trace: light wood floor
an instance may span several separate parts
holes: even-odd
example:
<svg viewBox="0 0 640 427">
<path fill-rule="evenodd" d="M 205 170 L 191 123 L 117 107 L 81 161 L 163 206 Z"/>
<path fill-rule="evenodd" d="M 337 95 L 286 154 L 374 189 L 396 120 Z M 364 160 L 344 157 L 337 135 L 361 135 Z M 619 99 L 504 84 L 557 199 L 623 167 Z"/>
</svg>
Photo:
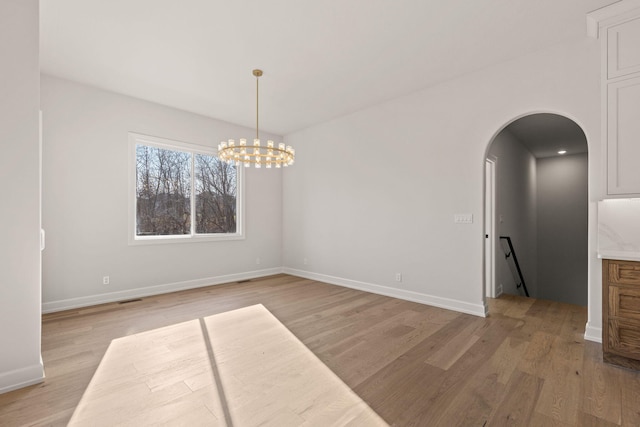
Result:
<svg viewBox="0 0 640 427">
<path fill-rule="evenodd" d="M 121 337 L 256 304 L 262 304 L 391 426 L 499 426 L 503 425 L 562 426 L 640 426 L 640 373 L 602 364 L 600 344 L 583 341 L 586 308 L 552 302 L 507 296 L 490 302 L 490 317 L 485 319 L 285 275 L 279 275 L 246 283 L 222 285 L 147 298 L 124 304 L 109 304 L 47 315 L 43 319 L 43 356 L 47 378 L 43 384 L 0 395 L 0 426 L 51 426 L 66 425 L 111 341 Z"/>
</svg>

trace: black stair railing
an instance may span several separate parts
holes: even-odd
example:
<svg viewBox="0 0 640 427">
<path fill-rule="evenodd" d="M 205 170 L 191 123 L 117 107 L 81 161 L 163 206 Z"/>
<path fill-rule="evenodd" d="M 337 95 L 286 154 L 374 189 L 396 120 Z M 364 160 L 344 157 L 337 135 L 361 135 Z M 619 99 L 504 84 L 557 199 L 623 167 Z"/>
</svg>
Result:
<svg viewBox="0 0 640 427">
<path fill-rule="evenodd" d="M 519 278 L 519 282 L 517 285 L 518 290 L 521 286 L 522 287 L 526 296 L 529 297 L 529 295 L 518 261 L 510 236 L 500 236 L 500 239 L 506 241 L 508 245 L 508 250 L 509 251 L 505 250 L 505 256 L 515 279 L 518 280 Z M 515 273 L 509 262 L 509 258 L 513 259 L 513 264 L 516 270 L 518 277 L 515 277 Z"/>
</svg>

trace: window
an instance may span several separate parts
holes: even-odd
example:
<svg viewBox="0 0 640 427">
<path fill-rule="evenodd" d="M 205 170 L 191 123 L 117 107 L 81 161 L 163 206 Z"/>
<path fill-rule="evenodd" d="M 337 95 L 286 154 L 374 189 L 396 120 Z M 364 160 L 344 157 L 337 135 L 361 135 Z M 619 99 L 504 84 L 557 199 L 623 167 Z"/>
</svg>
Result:
<svg viewBox="0 0 640 427">
<path fill-rule="evenodd" d="M 242 169 L 219 160 L 213 148 L 179 142 L 137 134 L 130 133 L 131 181 L 130 243 L 160 243 L 180 241 L 225 240 L 242 238 L 241 180 Z"/>
</svg>

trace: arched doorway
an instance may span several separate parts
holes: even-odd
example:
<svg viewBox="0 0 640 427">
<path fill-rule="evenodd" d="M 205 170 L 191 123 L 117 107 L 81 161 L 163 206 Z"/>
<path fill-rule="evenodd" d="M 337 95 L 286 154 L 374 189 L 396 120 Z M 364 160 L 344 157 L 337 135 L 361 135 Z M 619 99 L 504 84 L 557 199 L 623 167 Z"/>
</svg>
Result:
<svg viewBox="0 0 640 427">
<path fill-rule="evenodd" d="M 561 115 L 548 113 L 536 113 L 521 117 L 507 124 L 491 141 L 486 154 L 485 195 L 485 226 L 487 243 L 485 247 L 485 288 L 487 296 L 496 297 L 503 293 L 524 296 L 524 285 L 531 297 L 587 306 L 588 291 L 588 150 L 586 137 L 580 126 L 570 119 Z M 524 282 L 518 276 L 505 239 L 500 237 L 509 237 L 515 250 Z"/>
</svg>

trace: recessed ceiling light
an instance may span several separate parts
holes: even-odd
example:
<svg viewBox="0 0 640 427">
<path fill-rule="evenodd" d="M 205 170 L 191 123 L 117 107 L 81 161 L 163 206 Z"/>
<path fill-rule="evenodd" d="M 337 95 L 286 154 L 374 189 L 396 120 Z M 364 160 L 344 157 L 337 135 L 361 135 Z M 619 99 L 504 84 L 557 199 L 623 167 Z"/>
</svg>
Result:
<svg viewBox="0 0 640 427">
<path fill-rule="evenodd" d="M 565 150 L 562 150 L 558 151 L 558 155 L 559 154 L 561 155 L 566 154 L 567 151 Z"/>
</svg>

